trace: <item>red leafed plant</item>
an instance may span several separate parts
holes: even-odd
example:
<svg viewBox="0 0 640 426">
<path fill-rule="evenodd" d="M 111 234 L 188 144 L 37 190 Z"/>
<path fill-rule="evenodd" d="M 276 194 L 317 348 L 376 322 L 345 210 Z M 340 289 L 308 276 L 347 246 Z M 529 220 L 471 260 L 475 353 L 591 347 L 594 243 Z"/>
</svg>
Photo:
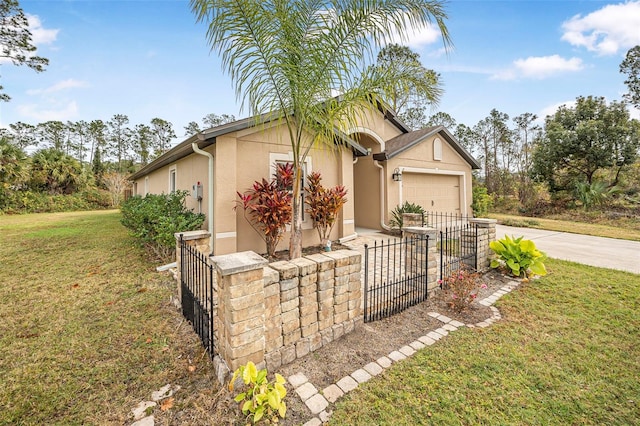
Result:
<svg viewBox="0 0 640 426">
<path fill-rule="evenodd" d="M 310 215 L 318 232 L 319 237 L 323 246 L 327 245 L 332 230 L 340 210 L 347 201 L 346 195 L 347 191 L 344 186 L 340 185 L 329 189 L 323 187 L 321 183 L 321 173 L 314 172 L 307 176 L 307 189 L 308 194 L 304 202 L 309 206 L 306 210 Z"/>
<path fill-rule="evenodd" d="M 255 181 L 252 187 L 243 194 L 237 193 L 240 199 L 236 204 L 243 209 L 245 218 L 265 241 L 268 257 L 273 258 L 278 244 L 287 225 L 291 221 L 292 213 L 291 202 L 292 196 L 290 190 L 293 180 L 293 165 L 289 163 L 285 164 L 277 163 L 275 176 L 269 181 L 263 178 L 262 181 Z"/>
</svg>

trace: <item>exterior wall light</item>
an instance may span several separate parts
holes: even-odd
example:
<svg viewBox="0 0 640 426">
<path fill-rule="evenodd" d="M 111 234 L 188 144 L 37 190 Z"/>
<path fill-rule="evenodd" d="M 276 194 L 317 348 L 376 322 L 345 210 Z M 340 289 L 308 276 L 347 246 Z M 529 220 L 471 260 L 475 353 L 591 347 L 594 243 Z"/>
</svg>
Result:
<svg viewBox="0 0 640 426">
<path fill-rule="evenodd" d="M 402 174 L 399 168 L 396 168 L 393 172 L 392 177 L 393 181 L 399 182 L 402 181 Z"/>
</svg>

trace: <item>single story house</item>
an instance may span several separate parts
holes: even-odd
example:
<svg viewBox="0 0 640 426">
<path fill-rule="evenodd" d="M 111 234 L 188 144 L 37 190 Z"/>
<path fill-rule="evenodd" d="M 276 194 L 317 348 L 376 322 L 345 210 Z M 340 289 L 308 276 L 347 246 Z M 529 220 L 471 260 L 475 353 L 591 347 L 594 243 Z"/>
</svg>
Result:
<svg viewBox="0 0 640 426">
<path fill-rule="evenodd" d="M 306 174 L 316 170 L 322 173 L 324 187 L 343 185 L 348 189 L 348 200 L 331 235 L 332 240 L 356 237 L 356 228 L 382 229 L 388 226 L 390 211 L 406 201 L 419 204 L 429 211 L 471 214 L 472 190 L 471 170 L 480 168 L 480 164 L 466 151 L 449 131 L 441 126 L 412 131 L 387 107 L 379 102 L 372 102 L 371 107 L 363 111 L 357 125 L 347 130 L 338 150 L 319 147 L 311 150 L 305 162 Z M 237 191 L 244 192 L 257 180 L 272 177 L 276 162 L 286 162 L 292 159 L 291 149 L 284 123 L 248 118 L 209 129 L 190 137 L 132 175 L 133 194 L 143 196 L 149 193 L 166 193 L 176 190 L 189 190 L 192 196 L 187 198 L 187 206 L 208 216 L 206 223 L 212 234 L 212 252 L 217 255 L 249 250 L 265 252 L 264 242 L 245 220 L 242 209 L 236 209 Z M 303 225 L 303 245 L 308 246 L 320 243 L 310 219 L 305 215 Z M 289 237 L 285 235 L 278 249 L 287 249 Z"/>
</svg>

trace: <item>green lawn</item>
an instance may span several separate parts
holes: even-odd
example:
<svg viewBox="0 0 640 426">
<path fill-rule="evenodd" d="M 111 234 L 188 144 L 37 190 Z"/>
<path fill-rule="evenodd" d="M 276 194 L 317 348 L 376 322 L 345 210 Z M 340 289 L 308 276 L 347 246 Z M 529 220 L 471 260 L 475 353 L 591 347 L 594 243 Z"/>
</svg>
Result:
<svg viewBox="0 0 640 426">
<path fill-rule="evenodd" d="M 176 283 L 166 275 L 155 273 L 155 265 L 148 262 L 119 223 L 120 213 L 115 211 L 101 211 L 10 216 L 0 216 L 0 405 L 0 425 L 81 424 L 126 424 L 132 408 L 167 383 L 178 383 L 184 387 L 176 396 L 175 407 L 169 411 L 188 413 L 195 418 L 200 411 L 206 419 L 206 410 L 197 408 L 194 401 L 201 392 L 213 392 L 215 380 L 200 343 L 168 301 Z M 205 380 L 201 386 L 195 382 Z"/>
<path fill-rule="evenodd" d="M 600 223 L 588 223 L 576 220 L 570 220 L 566 218 L 561 219 L 537 218 L 497 213 L 491 213 L 488 217 L 497 219 L 499 223 L 510 226 L 533 228 L 564 232 L 637 241 L 640 241 L 640 220 L 628 218 L 620 218 L 613 220 L 600 220 Z"/>
<path fill-rule="evenodd" d="M 197 338 L 169 302 L 175 286 L 173 279 L 157 273 L 119 223 L 119 212 L 90 212 L 0 216 L 0 425 L 81 424 L 128 424 L 130 409 L 168 382 L 182 385 L 170 410 L 155 409 L 157 424 L 221 424 L 220 419 L 236 419 L 234 406 L 220 402 L 226 392 L 219 393 L 211 366 Z M 640 276 L 551 260 L 547 261 L 550 274 L 504 297 L 497 303 L 505 319 L 484 330 L 460 330 L 379 376 L 342 399 L 332 419 L 332 424 L 529 424 L 640 424 Z"/>
<path fill-rule="evenodd" d="M 503 320 L 486 329 L 462 329 L 404 361 L 352 392 L 341 401 L 331 420 L 334 425 L 486 424 L 547 425 L 631 425 L 640 423 L 640 275 L 595 268 L 562 261 L 548 260 L 550 274 L 502 298 L 497 304 L 503 315 Z"/>
</svg>

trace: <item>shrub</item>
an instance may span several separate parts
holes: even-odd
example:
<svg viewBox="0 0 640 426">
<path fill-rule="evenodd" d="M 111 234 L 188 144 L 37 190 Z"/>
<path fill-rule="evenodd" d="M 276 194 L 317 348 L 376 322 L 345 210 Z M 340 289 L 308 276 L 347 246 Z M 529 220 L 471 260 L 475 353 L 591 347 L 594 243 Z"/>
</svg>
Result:
<svg viewBox="0 0 640 426">
<path fill-rule="evenodd" d="M 503 239 L 491 242 L 489 247 L 500 257 L 491 261 L 491 268 L 506 267 L 510 273 L 517 277 L 523 276 L 528 278 L 531 274 L 540 275 L 546 275 L 546 269 L 544 263 L 546 256 L 544 253 L 536 249 L 535 243 L 530 240 L 524 240 L 522 236 L 517 238 L 512 238 L 506 235 Z"/>
<path fill-rule="evenodd" d="M 474 185 L 473 188 L 472 199 L 473 199 L 471 207 L 473 211 L 475 217 L 486 217 L 489 211 L 493 204 L 493 197 L 489 195 L 486 188 L 478 185 Z"/>
<path fill-rule="evenodd" d="M 391 218 L 389 224 L 392 229 L 402 230 L 403 224 L 403 219 L 402 215 L 405 213 L 409 213 L 420 214 L 424 215 L 425 211 L 423 207 L 418 204 L 411 203 L 406 201 L 401 205 L 396 206 L 396 208 L 391 211 Z"/>
<path fill-rule="evenodd" d="M 88 203 L 91 208 L 102 209 L 108 208 L 112 207 L 112 199 L 111 195 L 107 190 L 97 189 L 90 189 L 86 190 L 81 193 L 82 198 Z"/>
<path fill-rule="evenodd" d="M 602 181 L 594 181 L 591 183 L 578 181 L 575 185 L 574 193 L 577 199 L 581 202 L 584 209 L 587 210 L 591 208 L 595 205 L 605 205 L 612 196 L 620 192 L 617 187 L 608 187 L 606 183 Z"/>
<path fill-rule="evenodd" d="M 263 178 L 262 181 L 255 181 L 252 187 L 243 194 L 237 193 L 240 199 L 234 209 L 238 207 L 242 207 L 246 219 L 266 243 L 267 254 L 269 258 L 273 258 L 278 244 L 287 225 L 291 222 L 292 213 L 290 188 L 293 182 L 293 165 L 289 163 L 284 164 L 278 163 L 276 167 L 276 175 L 269 181 Z"/>
<path fill-rule="evenodd" d="M 234 373 L 229 386 L 230 391 L 234 391 L 234 384 L 237 378 L 241 377 L 244 383 L 246 390 L 235 397 L 236 402 L 242 403 L 242 413 L 250 417 L 254 424 L 264 418 L 267 422 L 278 423 L 278 416 L 284 418 L 286 414 L 286 404 L 283 400 L 287 393 L 285 386 L 284 388 L 285 379 L 280 375 L 276 373 L 274 383 L 267 381 L 267 369 L 258 370 L 251 360 L 245 366 L 240 366 Z"/>
<path fill-rule="evenodd" d="M 450 299 L 447 303 L 450 308 L 456 312 L 460 313 L 468 308 L 476 298 L 479 289 L 488 287 L 480 281 L 480 275 L 477 273 L 473 273 L 465 269 L 462 269 L 441 281 L 440 284 L 450 297 Z"/>
<path fill-rule="evenodd" d="M 172 258 L 175 253 L 175 233 L 200 229 L 205 218 L 204 214 L 197 214 L 185 208 L 184 201 L 188 193 L 187 191 L 176 191 L 169 194 L 148 194 L 143 198 L 139 196 L 131 197 L 121 205 L 122 216 L 121 223 L 131 230 L 132 235 L 147 249 L 161 259 L 166 260 Z"/>
<path fill-rule="evenodd" d="M 310 214 L 318 233 L 322 246 L 326 246 L 329 240 L 331 232 L 335 224 L 339 211 L 347 201 L 346 196 L 347 191 L 344 186 L 340 185 L 333 188 L 327 189 L 321 185 L 321 173 L 313 172 L 307 178 L 308 182 L 307 189 L 309 195 L 306 197 L 305 202 L 309 207 L 306 211 Z"/>
</svg>

